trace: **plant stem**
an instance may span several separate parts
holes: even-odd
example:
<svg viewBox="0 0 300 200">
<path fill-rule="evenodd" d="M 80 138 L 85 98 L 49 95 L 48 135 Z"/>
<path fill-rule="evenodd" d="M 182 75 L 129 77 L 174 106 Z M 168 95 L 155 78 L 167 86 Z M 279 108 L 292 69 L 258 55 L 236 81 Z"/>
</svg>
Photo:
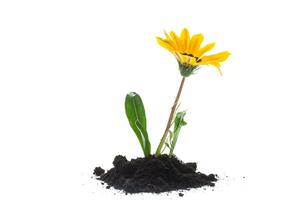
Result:
<svg viewBox="0 0 300 200">
<path fill-rule="evenodd" d="M 168 134 L 168 130 L 170 129 L 172 122 L 178 103 L 183 87 L 185 81 L 185 77 L 183 77 L 181 81 L 181 83 L 175 99 L 173 106 L 172 105 L 171 111 L 166 128 L 164 133 L 157 148 L 155 155 L 156 156 L 160 155 L 161 151 L 162 148 L 165 142 L 166 138 Z"/>
</svg>

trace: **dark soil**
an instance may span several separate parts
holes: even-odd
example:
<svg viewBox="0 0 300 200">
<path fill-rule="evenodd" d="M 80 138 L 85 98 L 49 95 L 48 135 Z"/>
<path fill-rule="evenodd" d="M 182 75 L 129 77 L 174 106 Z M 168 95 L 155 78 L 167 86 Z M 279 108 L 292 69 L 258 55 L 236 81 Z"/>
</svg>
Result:
<svg viewBox="0 0 300 200">
<path fill-rule="evenodd" d="M 94 169 L 94 173 L 93 174 L 97 176 L 100 176 L 106 171 L 100 167 L 97 167 Z"/>
<path fill-rule="evenodd" d="M 181 190 L 206 186 L 214 186 L 218 176 L 213 174 L 207 175 L 196 171 L 197 167 L 197 163 L 184 163 L 174 156 L 170 158 L 166 155 L 162 155 L 158 157 L 151 156 L 144 158 L 133 159 L 129 161 L 123 156 L 115 156 L 113 163 L 114 167 L 109 170 L 104 174 L 101 167 L 95 168 L 94 173 L 98 178 L 96 179 L 106 182 L 108 186 L 111 186 L 117 189 L 125 191 L 127 193 L 136 193 L 145 192 L 158 193 L 177 190 Z"/>
</svg>

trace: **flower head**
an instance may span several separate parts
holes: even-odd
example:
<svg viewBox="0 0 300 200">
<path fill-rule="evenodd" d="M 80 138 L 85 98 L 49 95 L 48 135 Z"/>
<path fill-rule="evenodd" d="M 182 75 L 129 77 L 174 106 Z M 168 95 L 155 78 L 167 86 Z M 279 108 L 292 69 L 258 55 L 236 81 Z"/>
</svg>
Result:
<svg viewBox="0 0 300 200">
<path fill-rule="evenodd" d="M 204 38 L 202 34 L 196 34 L 191 37 L 188 30 L 185 27 L 181 32 L 181 36 L 177 36 L 172 30 L 169 34 L 165 32 L 165 39 L 157 37 L 157 41 L 159 45 L 165 48 L 171 52 L 176 58 L 179 64 L 179 68 L 182 76 L 187 77 L 190 75 L 202 65 L 210 65 L 216 67 L 222 75 L 220 68 L 221 67 L 220 62 L 224 61 L 229 57 L 230 53 L 226 51 L 210 55 L 204 55 L 209 51 L 215 46 L 215 43 L 210 43 L 206 45 L 201 47 Z"/>
</svg>

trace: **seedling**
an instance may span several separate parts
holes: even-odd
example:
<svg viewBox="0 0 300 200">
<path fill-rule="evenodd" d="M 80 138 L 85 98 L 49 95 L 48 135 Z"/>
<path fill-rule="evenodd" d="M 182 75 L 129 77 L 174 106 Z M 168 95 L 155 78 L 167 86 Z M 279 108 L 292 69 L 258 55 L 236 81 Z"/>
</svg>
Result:
<svg viewBox="0 0 300 200">
<path fill-rule="evenodd" d="M 176 59 L 179 65 L 179 69 L 182 79 L 169 116 L 166 127 L 155 153 L 155 157 L 161 155 L 165 149 L 169 149 L 169 157 L 171 158 L 173 154 L 179 135 L 181 128 L 187 124 L 184 119 L 187 111 L 178 111 L 178 104 L 184 84 L 186 78 L 193 74 L 200 68 L 204 66 L 214 66 L 219 72 L 222 75 L 220 63 L 224 61 L 229 57 L 230 53 L 226 51 L 210 55 L 205 54 L 215 46 L 215 43 L 210 43 L 204 46 L 201 45 L 204 39 L 203 34 L 196 34 L 191 37 L 188 30 L 185 27 L 181 32 L 180 36 L 176 35 L 172 30 L 169 34 L 165 32 L 165 38 L 156 37 L 158 44 L 168 50 Z M 125 102 L 125 110 L 130 125 L 137 137 L 143 151 L 145 157 L 151 155 L 151 144 L 148 136 L 145 109 L 141 98 L 136 92 L 131 92 L 127 94 Z"/>
</svg>

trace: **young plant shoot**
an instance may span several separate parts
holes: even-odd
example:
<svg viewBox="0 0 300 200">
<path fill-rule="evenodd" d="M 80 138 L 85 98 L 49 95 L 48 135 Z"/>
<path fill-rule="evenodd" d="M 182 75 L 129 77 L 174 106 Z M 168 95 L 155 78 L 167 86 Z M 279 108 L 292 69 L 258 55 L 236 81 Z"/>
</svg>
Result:
<svg viewBox="0 0 300 200">
<path fill-rule="evenodd" d="M 205 54 L 215 46 L 215 43 L 210 43 L 203 46 L 202 45 L 204 38 L 202 34 L 196 34 L 191 37 L 188 30 L 185 27 L 178 36 L 173 30 L 169 34 L 164 32 L 166 38 L 156 37 L 158 44 L 168 50 L 177 59 L 179 66 L 179 70 L 182 77 L 178 91 L 171 109 L 167 124 L 159 144 L 154 155 L 159 156 L 165 148 L 169 149 L 169 157 L 172 157 L 181 128 L 187 124 L 184 120 L 186 113 L 185 111 L 178 111 L 178 105 L 182 90 L 184 85 L 185 79 L 196 72 L 196 70 L 203 66 L 212 66 L 218 69 L 219 73 L 222 75 L 220 63 L 224 61 L 229 57 L 230 53 L 226 51 L 221 52 L 209 55 Z M 144 106 L 141 97 L 136 93 L 132 92 L 126 95 L 125 106 L 126 114 L 130 125 L 137 137 L 141 146 L 145 156 L 151 155 L 151 146 L 146 127 L 146 118 Z"/>
</svg>

